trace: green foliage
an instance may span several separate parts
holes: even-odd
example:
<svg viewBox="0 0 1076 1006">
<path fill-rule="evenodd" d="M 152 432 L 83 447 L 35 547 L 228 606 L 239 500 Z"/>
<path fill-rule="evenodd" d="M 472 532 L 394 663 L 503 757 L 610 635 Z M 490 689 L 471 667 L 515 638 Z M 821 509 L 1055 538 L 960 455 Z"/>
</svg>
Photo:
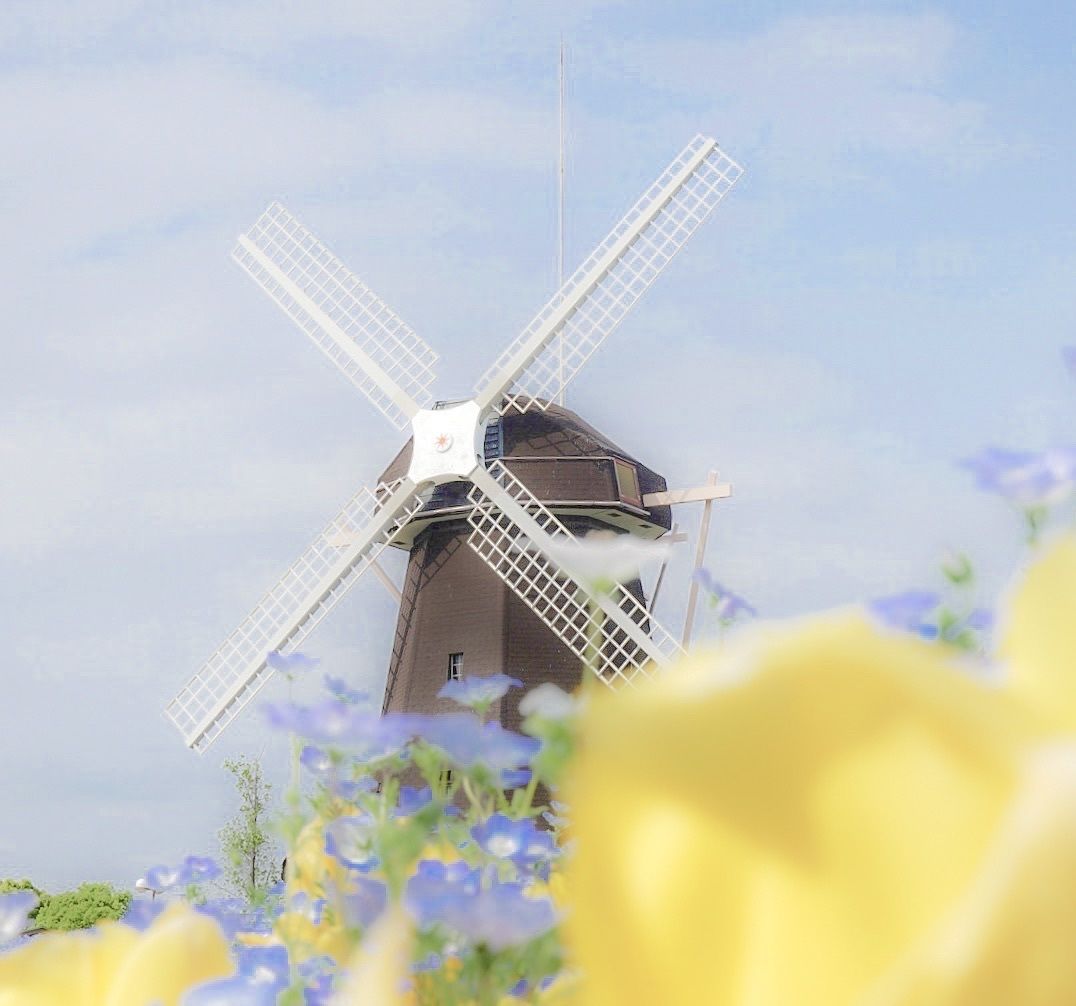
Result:
<svg viewBox="0 0 1076 1006">
<path fill-rule="evenodd" d="M 86 928 L 104 919 L 118 920 L 126 911 L 131 899 L 131 893 L 117 889 L 106 883 L 84 883 L 78 889 L 53 896 L 37 911 L 36 924 L 42 928 L 52 930 L 70 930 Z"/>
<path fill-rule="evenodd" d="M 29 879 L 2 879 L 0 883 L 0 895 L 21 891 L 32 891 L 38 898 L 40 903 L 30 912 L 29 919 L 36 919 L 38 914 L 50 899 L 50 895 L 35 885 Z"/>
<path fill-rule="evenodd" d="M 234 893 L 255 900 L 280 878 L 281 855 L 268 828 L 271 811 L 271 789 L 258 760 L 242 758 L 224 761 L 224 767 L 234 777 L 239 803 L 238 813 L 218 833 L 223 862 L 222 883 Z"/>
</svg>

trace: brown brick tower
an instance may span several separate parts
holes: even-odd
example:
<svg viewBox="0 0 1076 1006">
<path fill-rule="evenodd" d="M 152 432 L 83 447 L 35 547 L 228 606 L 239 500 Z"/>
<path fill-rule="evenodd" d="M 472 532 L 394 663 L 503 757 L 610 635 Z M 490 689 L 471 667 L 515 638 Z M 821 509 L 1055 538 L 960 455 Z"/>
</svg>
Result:
<svg viewBox="0 0 1076 1006">
<path fill-rule="evenodd" d="M 454 675 L 482 675 L 503 672 L 523 680 L 525 690 L 549 680 L 570 691 L 582 675 L 580 661 L 519 597 L 503 583 L 466 542 L 471 530 L 467 522 L 469 483 L 457 482 L 439 486 L 433 497 L 392 543 L 411 551 L 386 683 L 384 710 L 433 713 L 455 708 L 451 702 L 437 698 L 437 691 Z M 551 404 L 546 411 L 512 412 L 486 429 L 486 463 L 501 457 L 515 476 L 577 536 L 599 528 L 654 539 L 670 529 L 669 507 L 643 508 L 642 495 L 666 490 L 665 479 L 633 458 L 569 410 Z M 518 691 L 505 698 L 499 717 L 506 728 L 518 727 Z M 410 441 L 380 478 L 386 483 L 407 471 L 411 450 Z M 639 581 L 628 588 L 642 599 Z"/>
</svg>

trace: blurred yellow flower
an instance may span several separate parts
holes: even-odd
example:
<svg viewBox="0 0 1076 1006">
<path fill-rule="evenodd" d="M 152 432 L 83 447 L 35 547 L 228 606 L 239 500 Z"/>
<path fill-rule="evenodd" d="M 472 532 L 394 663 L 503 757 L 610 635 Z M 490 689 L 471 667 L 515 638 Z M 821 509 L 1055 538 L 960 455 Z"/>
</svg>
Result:
<svg viewBox="0 0 1076 1006">
<path fill-rule="evenodd" d="M 23 946 L 0 957 L 0 1006 L 145 1006 L 150 1003 L 176 1006 L 189 987 L 232 974 L 233 966 L 226 941 L 215 922 L 181 902 L 169 906 L 143 934 L 114 921 L 101 924 L 88 931 L 42 934 Z"/>
<path fill-rule="evenodd" d="M 566 924 L 569 946 L 584 975 L 581 1002 L 593 1006 L 663 1003 L 744 1006 L 1056 1006 L 1076 1000 L 1076 743 L 1076 540 L 1060 544 L 1030 570 L 1014 599 L 1002 652 L 1011 682 L 1003 687 L 977 682 L 939 646 L 880 632 L 857 615 L 839 614 L 753 636 L 719 652 L 694 654 L 675 672 L 635 689 L 593 697 L 580 722 L 580 752 L 567 790 L 578 847 L 568 871 L 572 905 Z"/>
<path fill-rule="evenodd" d="M 287 891 L 289 896 L 304 894 L 313 899 L 325 898 L 328 891 L 347 885 L 348 870 L 335 858 L 325 852 L 325 831 L 327 822 L 320 817 L 315 817 L 302 828 L 288 857 L 286 872 Z"/>
<path fill-rule="evenodd" d="M 395 904 L 372 927 L 350 963 L 348 976 L 334 1001 L 334 1006 L 396 1006 L 415 1002 L 414 995 L 408 988 L 411 982 L 410 957 L 414 937 L 412 922 L 403 907 Z"/>
</svg>

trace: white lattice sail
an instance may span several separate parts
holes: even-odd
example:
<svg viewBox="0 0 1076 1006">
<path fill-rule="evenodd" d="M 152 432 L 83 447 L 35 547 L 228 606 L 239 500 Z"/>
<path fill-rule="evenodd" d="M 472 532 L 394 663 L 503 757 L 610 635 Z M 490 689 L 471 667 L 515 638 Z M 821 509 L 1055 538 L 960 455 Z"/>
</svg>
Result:
<svg viewBox="0 0 1076 1006">
<path fill-rule="evenodd" d="M 514 591 L 580 660 L 594 668 L 601 679 L 609 686 L 632 682 L 638 675 L 650 675 L 656 666 L 665 666 L 683 652 L 675 638 L 660 625 L 625 585 L 619 584 L 607 595 L 592 596 L 583 585 L 548 556 L 549 551 L 572 547 L 576 540 L 552 512 L 542 505 L 501 462 L 495 462 L 487 472 L 480 468 L 474 474 L 470 498 L 474 506 L 468 517 L 472 530 L 468 542 L 499 578 Z M 600 607 L 602 614 L 595 623 L 592 600 Z"/>
<path fill-rule="evenodd" d="M 232 254 L 237 262 L 398 429 L 404 429 L 413 413 L 432 402 L 433 366 L 439 356 L 372 291 L 345 267 L 339 259 L 279 203 L 274 202 L 238 242 Z"/>
<path fill-rule="evenodd" d="M 479 401 L 496 407 L 503 395 L 502 414 L 510 409 L 522 412 L 535 405 L 544 408 L 555 399 L 742 175 L 743 169 L 720 150 L 712 139 L 696 136 L 489 369 L 477 385 Z"/>
<path fill-rule="evenodd" d="M 249 702 L 273 674 L 265 661 L 272 651 L 291 652 L 374 561 L 394 535 L 423 506 L 425 499 L 414 493 L 414 483 L 402 480 L 390 485 L 382 484 L 373 492 L 364 487 L 345 506 L 284 575 L 178 693 L 164 711 L 191 747 L 202 752 Z"/>
</svg>

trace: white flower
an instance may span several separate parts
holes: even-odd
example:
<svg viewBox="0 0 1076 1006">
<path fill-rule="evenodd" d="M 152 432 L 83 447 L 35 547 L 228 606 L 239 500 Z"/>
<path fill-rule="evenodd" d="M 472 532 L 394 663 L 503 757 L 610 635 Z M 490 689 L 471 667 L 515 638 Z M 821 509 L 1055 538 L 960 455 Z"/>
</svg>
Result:
<svg viewBox="0 0 1076 1006">
<path fill-rule="evenodd" d="M 614 532 L 596 531 L 581 539 L 561 536 L 554 539 L 543 551 L 566 573 L 587 587 L 606 589 L 613 583 L 624 583 L 634 579 L 645 562 L 666 559 L 670 547 L 663 542 L 641 539 L 629 533 L 619 534 Z"/>
<path fill-rule="evenodd" d="M 550 681 L 539 685 L 524 695 L 519 704 L 519 711 L 524 717 L 535 716 L 545 719 L 556 720 L 568 718 L 577 712 L 580 704 L 578 699 L 567 693 Z"/>
<path fill-rule="evenodd" d="M 0 895 L 0 947 L 20 936 L 27 927 L 30 913 L 38 903 L 37 895 L 30 891 L 16 891 L 16 892 Z"/>
</svg>

